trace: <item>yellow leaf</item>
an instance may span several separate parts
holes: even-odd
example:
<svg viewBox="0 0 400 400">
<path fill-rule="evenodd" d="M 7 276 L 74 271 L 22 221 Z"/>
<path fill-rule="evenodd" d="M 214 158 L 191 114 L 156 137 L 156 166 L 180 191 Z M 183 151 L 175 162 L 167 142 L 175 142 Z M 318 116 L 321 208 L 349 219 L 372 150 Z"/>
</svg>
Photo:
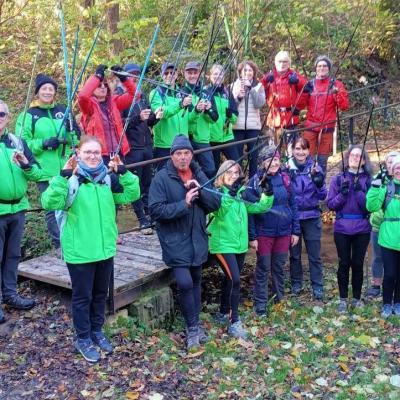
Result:
<svg viewBox="0 0 400 400">
<path fill-rule="evenodd" d="M 129 400 L 137 400 L 139 398 L 140 394 L 140 392 L 132 392 L 130 391 L 126 393 L 126 398 Z"/>
<path fill-rule="evenodd" d="M 303 398 L 302 397 L 301 393 L 297 392 L 292 392 L 291 394 L 294 398 L 299 399 Z"/>
<path fill-rule="evenodd" d="M 195 358 L 203 354 L 205 350 L 206 349 L 202 349 L 202 350 L 192 353 L 188 353 L 186 357 L 187 358 Z"/>
<path fill-rule="evenodd" d="M 247 307 L 251 308 L 252 306 L 253 308 L 253 301 L 252 301 L 248 299 L 244 300 L 243 304 Z"/>
<path fill-rule="evenodd" d="M 326 336 L 326 340 L 328 343 L 332 343 L 334 340 L 334 336 L 330 334 Z"/>
<path fill-rule="evenodd" d="M 301 368 L 297 367 L 295 367 L 293 371 L 294 375 L 298 375 L 301 374 Z"/>
<path fill-rule="evenodd" d="M 338 364 L 342 370 L 346 373 L 349 373 L 349 369 L 347 365 L 344 363 L 341 362 L 339 363 Z"/>
</svg>

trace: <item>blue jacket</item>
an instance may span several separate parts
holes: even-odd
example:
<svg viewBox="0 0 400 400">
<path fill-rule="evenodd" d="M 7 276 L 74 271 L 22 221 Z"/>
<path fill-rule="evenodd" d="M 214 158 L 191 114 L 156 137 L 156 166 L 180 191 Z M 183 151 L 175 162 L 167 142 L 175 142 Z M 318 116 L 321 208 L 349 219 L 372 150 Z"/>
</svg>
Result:
<svg viewBox="0 0 400 400">
<path fill-rule="evenodd" d="M 200 266 L 208 259 L 208 236 L 206 230 L 206 215 L 218 209 L 221 204 L 221 197 L 217 194 L 206 190 L 202 190 L 198 199 L 194 201 L 191 207 L 187 207 L 185 200 L 187 190 L 171 160 L 169 160 L 164 168 L 157 172 L 152 181 L 149 192 L 149 209 L 151 217 L 156 223 L 156 228 L 162 250 L 162 259 L 168 267 L 183 267 Z M 201 185 L 206 182 L 207 178 L 197 163 L 192 162 L 190 166 L 193 176 Z"/>
<path fill-rule="evenodd" d="M 297 205 L 299 214 L 299 219 L 302 220 L 320 217 L 321 213 L 319 206 L 320 201 L 324 201 L 327 196 L 327 189 L 325 184 L 320 188 L 316 187 L 311 178 L 311 172 L 314 163 L 311 157 L 308 157 L 304 165 L 298 165 L 294 159 L 289 159 L 287 166 L 287 172 L 291 179 L 292 186 L 294 190 Z M 322 172 L 321 168 L 318 165 L 316 168 L 317 172 Z"/>
<path fill-rule="evenodd" d="M 366 206 L 366 194 L 370 186 L 371 177 L 363 171 L 359 173 L 359 181 L 362 191 L 354 191 L 354 179 L 356 175 L 346 170 L 344 177 L 342 172 L 331 179 L 327 204 L 329 209 L 336 212 L 336 218 L 334 226 L 334 232 L 351 235 L 371 232 L 371 226 L 369 222 L 369 215 Z M 350 189 L 348 195 L 343 195 L 340 190 L 343 180 L 350 180 Z"/>
<path fill-rule="evenodd" d="M 289 176 L 285 173 L 279 172 L 271 177 L 271 182 L 273 187 L 274 201 L 271 209 L 265 213 L 254 215 L 249 215 L 249 241 L 254 240 L 260 237 L 280 237 L 294 234 L 299 236 L 300 232 L 300 226 L 297 207 L 293 185 L 291 184 Z M 248 188 L 244 196 L 245 200 L 254 201 L 259 195 L 259 182 L 265 170 L 259 170 L 255 176 L 249 181 Z"/>
</svg>

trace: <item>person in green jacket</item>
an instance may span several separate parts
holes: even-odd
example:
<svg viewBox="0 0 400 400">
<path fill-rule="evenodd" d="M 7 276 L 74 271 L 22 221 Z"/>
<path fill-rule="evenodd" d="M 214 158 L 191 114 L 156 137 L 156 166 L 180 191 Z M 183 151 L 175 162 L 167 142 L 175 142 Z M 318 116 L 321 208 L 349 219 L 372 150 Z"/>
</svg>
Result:
<svg viewBox="0 0 400 400">
<path fill-rule="evenodd" d="M 21 297 L 17 292 L 17 271 L 21 253 L 21 242 L 24 230 L 25 216 L 25 210 L 30 207 L 26 195 L 28 186 L 27 181 L 37 181 L 41 178 L 42 173 L 25 141 L 7 131 L 7 125 L 10 119 L 9 109 L 6 103 L 0 100 L 0 168 L 1 174 L 0 197 L 0 289 L 3 304 L 19 309 L 31 309 L 35 304 L 35 300 Z M 0 304 L 0 324 L 6 321 Z"/>
<path fill-rule="evenodd" d="M 42 193 L 47 189 L 50 179 L 58 174 L 65 163 L 69 158 L 73 152 L 73 147 L 76 145 L 80 131 L 74 120 L 72 128 L 69 124 L 68 118 L 63 118 L 67 108 L 65 105 L 56 103 L 57 83 L 50 77 L 40 73 L 37 75 L 35 83 L 35 92 L 36 98 L 32 103 L 26 113 L 23 112 L 18 116 L 15 130 L 17 135 L 21 136 L 25 140 L 42 169 L 43 173 L 42 177 L 37 184 L 40 192 Z M 46 219 L 47 226 L 53 246 L 57 249 L 60 247 L 59 230 L 56 221 L 54 212 L 46 212 Z"/>
<path fill-rule="evenodd" d="M 192 96 L 192 105 L 188 108 L 190 116 L 188 130 L 194 151 L 210 147 L 210 126 L 216 122 L 219 118 L 218 113 L 214 99 L 210 90 L 204 87 L 200 80 L 201 66 L 197 61 L 189 61 L 185 66 L 184 74 L 185 80 L 185 91 Z M 200 165 L 203 171 L 208 178 L 212 178 L 216 171 L 213 154 L 211 150 L 207 150 L 200 153 L 196 154 L 196 160 Z"/>
<path fill-rule="evenodd" d="M 149 98 L 152 111 L 156 113 L 162 111 L 162 116 L 159 122 L 153 127 L 154 141 L 154 158 L 157 158 L 169 156 L 172 143 L 177 134 L 182 134 L 188 137 L 188 129 L 189 113 L 185 112 L 186 108 L 192 104 L 192 95 L 187 96 L 180 92 L 176 84 L 176 80 L 178 75 L 175 65 L 171 63 L 165 62 L 161 68 L 161 72 L 164 85 L 161 85 L 151 91 Z M 157 170 L 161 169 L 166 163 L 167 160 L 157 163 Z"/>
<path fill-rule="evenodd" d="M 372 273 L 372 284 L 367 292 L 367 296 L 372 297 L 379 297 L 381 294 L 381 288 L 383 277 L 383 265 L 380 246 L 378 242 L 379 230 L 381 224 L 383 220 L 384 214 L 382 209 L 370 214 L 370 223 L 372 227 L 370 239 L 372 247 L 371 267 Z M 382 177 L 389 182 L 392 178 L 392 162 L 395 157 L 400 155 L 399 151 L 390 151 L 385 157 L 385 165 L 382 170 L 376 177 Z"/>
<path fill-rule="evenodd" d="M 109 355 L 113 350 L 111 343 L 107 340 L 102 331 L 104 320 L 106 299 L 113 268 L 113 258 L 116 253 L 117 230 L 115 205 L 131 203 L 140 197 L 139 179 L 127 170 L 117 156 L 108 164 L 113 173 L 109 174 L 101 155 L 101 144 L 95 136 L 85 136 L 81 138 L 76 157 L 70 158 L 59 175 L 51 179 L 48 189 L 42 195 L 41 201 L 44 208 L 48 210 L 63 210 L 61 221 L 61 248 L 70 274 L 72 287 L 72 313 L 74 326 L 77 336 L 74 346 L 88 362 L 97 362 L 101 357 L 94 344 L 98 346 Z"/>
<path fill-rule="evenodd" d="M 371 186 L 367 194 L 366 208 L 371 212 L 376 212 L 381 209 L 383 210 L 383 220 L 379 228 L 379 232 L 378 243 L 381 247 L 381 253 L 384 269 L 382 288 L 383 305 L 381 315 L 384 319 L 393 314 L 400 316 L 400 156 L 393 158 L 392 167 L 393 180 L 387 181 L 379 176 L 372 181 Z"/>
<path fill-rule="evenodd" d="M 232 95 L 230 85 L 227 90 L 223 83 L 224 79 L 224 69 L 222 65 L 214 64 L 210 70 L 210 85 L 206 88 L 212 92 L 218 115 L 218 120 L 214 123 L 210 125 L 210 142 L 211 146 L 215 146 L 230 143 L 234 143 L 234 137 L 232 127 L 237 122 L 238 114 L 237 105 Z M 213 150 L 213 156 L 216 170 L 220 165 L 221 154 L 222 152 L 227 159 L 236 160 L 240 157 L 237 146 L 233 145 L 219 150 Z"/>
<path fill-rule="evenodd" d="M 248 213 L 264 213 L 272 207 L 273 201 L 273 194 L 270 188 L 265 191 L 258 202 L 252 203 L 243 201 L 241 195 L 245 188 L 242 184 L 244 179 L 241 167 L 234 160 L 226 160 L 219 168 L 215 185 L 222 194 L 221 207 L 210 215 L 209 234 L 210 232 L 209 247 L 210 254 L 214 254 L 225 275 L 222 286 L 220 312 L 216 316 L 216 320 L 220 322 L 229 322 L 228 333 L 236 338 L 247 338 L 247 332 L 243 327 L 239 318 L 238 310 L 240 291 L 240 275 L 244 262 L 245 256 L 249 246 L 248 231 Z"/>
</svg>

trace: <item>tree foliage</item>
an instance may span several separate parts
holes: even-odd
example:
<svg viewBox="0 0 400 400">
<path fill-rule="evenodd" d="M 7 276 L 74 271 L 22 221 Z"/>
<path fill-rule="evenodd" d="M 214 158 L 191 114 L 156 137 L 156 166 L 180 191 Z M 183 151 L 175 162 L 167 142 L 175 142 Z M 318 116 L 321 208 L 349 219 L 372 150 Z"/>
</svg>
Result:
<svg viewBox="0 0 400 400">
<path fill-rule="evenodd" d="M 389 72 L 398 72 L 400 43 L 399 28 L 400 23 L 399 8 L 396 0 L 317 0 L 311 3 L 300 0 L 279 1 L 245 0 L 199 0 L 196 4 L 193 18 L 188 30 L 188 39 L 182 51 L 181 63 L 190 58 L 204 59 L 210 37 L 211 25 L 215 9 L 221 19 L 223 9 L 228 23 L 222 26 L 211 55 L 210 62 L 224 62 L 229 51 L 228 32 L 237 48 L 247 30 L 251 31 L 248 38 L 238 55 L 237 60 L 249 57 L 256 60 L 263 71 L 272 68 L 274 54 L 280 49 L 289 49 L 295 66 L 301 69 L 302 63 L 308 72 L 312 72 L 314 60 L 318 54 L 328 54 L 337 65 L 342 61 L 341 73 L 351 75 L 354 71 L 366 69 L 366 60 L 374 60 L 385 67 L 370 70 L 372 76 L 381 75 L 383 70 Z M 76 27 L 80 25 L 80 42 L 78 56 L 78 69 L 81 66 L 94 37 L 96 29 L 102 18 L 107 20 L 87 69 L 90 73 L 96 64 L 103 62 L 108 64 L 132 61 L 143 63 L 150 39 L 157 21 L 162 27 L 151 60 L 151 71 L 155 74 L 163 60 L 167 59 L 190 6 L 191 2 L 183 0 L 173 2 L 165 0 L 70 0 L 63 2 L 66 25 L 69 59 L 72 63 L 73 45 Z M 36 72 L 41 71 L 56 77 L 63 89 L 63 63 L 57 2 L 45 0 L 0 0 L 0 81 L 0 97 L 9 101 L 18 110 L 22 108 L 30 77 L 33 59 L 39 42 L 41 51 Z M 360 15 L 362 19 L 346 58 L 341 58 Z M 293 43 L 290 39 L 287 26 L 290 30 L 302 61 L 297 60 Z M 263 24 L 258 25 L 266 9 Z"/>
</svg>

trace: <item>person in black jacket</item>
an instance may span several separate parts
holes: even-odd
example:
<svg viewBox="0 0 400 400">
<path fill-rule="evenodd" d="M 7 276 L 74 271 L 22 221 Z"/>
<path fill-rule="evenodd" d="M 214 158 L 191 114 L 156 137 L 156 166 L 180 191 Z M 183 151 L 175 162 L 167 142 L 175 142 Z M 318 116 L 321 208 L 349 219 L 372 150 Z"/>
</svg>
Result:
<svg viewBox="0 0 400 400">
<path fill-rule="evenodd" d="M 197 347 L 206 337 L 199 323 L 199 317 L 201 305 L 201 279 L 202 265 L 206 262 L 208 255 L 208 239 L 206 231 L 206 215 L 220 207 L 220 196 L 207 190 L 199 190 L 200 185 L 206 182 L 207 178 L 197 163 L 193 161 L 193 148 L 188 138 L 182 134 L 176 136 L 171 146 L 171 158 L 163 169 L 157 172 L 150 186 L 149 199 L 149 209 L 151 217 L 156 223 L 156 227 L 162 250 L 162 257 L 166 265 L 172 268 L 177 283 L 180 305 L 186 325 L 187 333 L 187 350 Z"/>
<path fill-rule="evenodd" d="M 153 158 L 153 142 L 151 128 L 159 121 L 162 116 L 162 111 L 155 113 L 151 111 L 151 108 L 146 95 L 142 92 L 140 92 L 134 105 L 126 131 L 130 147 L 130 151 L 125 157 L 125 163 L 130 164 L 148 160 Z M 152 176 L 152 164 L 138 167 L 131 171 L 140 178 L 141 198 L 131 204 L 138 220 L 141 229 L 144 234 L 152 234 L 151 223 L 146 214 L 148 214 L 148 194 Z M 136 81 L 141 71 L 139 66 L 132 63 L 127 63 L 124 68 L 125 72 L 136 76 L 128 79 Z M 125 122 L 128 116 L 129 109 L 122 111 L 122 117 Z"/>
</svg>

